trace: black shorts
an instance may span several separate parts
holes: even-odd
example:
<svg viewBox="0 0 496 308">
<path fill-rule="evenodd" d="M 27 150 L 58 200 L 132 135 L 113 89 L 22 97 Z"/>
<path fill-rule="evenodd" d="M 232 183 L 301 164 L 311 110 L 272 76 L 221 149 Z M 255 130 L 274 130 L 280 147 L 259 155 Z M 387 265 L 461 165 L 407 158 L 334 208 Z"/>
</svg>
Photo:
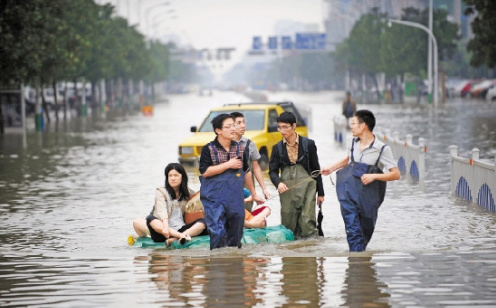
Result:
<svg viewBox="0 0 496 308">
<path fill-rule="evenodd" d="M 150 225 L 151 221 L 155 220 L 156 218 L 158 221 L 158 218 L 151 214 L 146 217 L 146 221 L 148 229 L 149 229 L 151 238 L 155 242 L 165 242 L 167 239 L 164 235 L 155 231 Z M 200 222 L 206 225 L 205 220 L 203 219 L 198 219 L 191 223 L 183 225 L 178 231 L 177 229 L 177 231 L 182 233 L 190 228 L 195 224 Z M 206 228 L 197 236 L 202 235 L 208 235 L 208 232 Z"/>
</svg>

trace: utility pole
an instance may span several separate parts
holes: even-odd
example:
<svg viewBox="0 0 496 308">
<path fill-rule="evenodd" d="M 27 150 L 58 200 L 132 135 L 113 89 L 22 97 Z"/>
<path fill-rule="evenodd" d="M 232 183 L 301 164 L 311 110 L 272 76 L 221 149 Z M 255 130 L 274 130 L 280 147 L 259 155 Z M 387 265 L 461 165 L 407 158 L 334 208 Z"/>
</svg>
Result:
<svg viewBox="0 0 496 308">
<path fill-rule="evenodd" d="M 432 99 L 433 87 L 433 83 L 432 76 L 433 78 L 432 69 L 432 41 L 429 36 L 428 39 L 428 85 L 430 97 L 429 95 L 429 103 L 431 103 Z M 429 31 L 433 33 L 433 0 L 429 0 Z M 435 92 L 438 89 L 434 89 Z"/>
</svg>

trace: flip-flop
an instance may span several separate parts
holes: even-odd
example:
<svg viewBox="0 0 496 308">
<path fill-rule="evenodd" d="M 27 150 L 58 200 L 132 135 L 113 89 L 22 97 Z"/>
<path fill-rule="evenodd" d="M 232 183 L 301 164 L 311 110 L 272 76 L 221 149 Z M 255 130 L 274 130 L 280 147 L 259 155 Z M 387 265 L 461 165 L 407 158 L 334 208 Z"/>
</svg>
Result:
<svg viewBox="0 0 496 308">
<path fill-rule="evenodd" d="M 188 235 L 186 235 L 179 240 L 179 241 L 181 245 L 183 245 L 187 242 L 185 241 L 191 241 L 191 237 Z"/>
</svg>

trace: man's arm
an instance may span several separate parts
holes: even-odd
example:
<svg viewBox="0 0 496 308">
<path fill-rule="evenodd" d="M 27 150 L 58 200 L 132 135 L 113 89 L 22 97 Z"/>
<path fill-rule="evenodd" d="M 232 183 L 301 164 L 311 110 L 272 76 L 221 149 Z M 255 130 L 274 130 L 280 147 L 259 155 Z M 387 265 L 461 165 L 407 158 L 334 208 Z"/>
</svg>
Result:
<svg viewBox="0 0 496 308">
<path fill-rule="evenodd" d="M 279 175 L 279 171 L 280 159 L 277 147 L 277 144 L 273 146 L 272 151 L 270 158 L 269 165 L 269 176 L 273 185 L 277 188 L 279 184 L 281 181 Z"/>
<path fill-rule="evenodd" d="M 320 166 L 318 158 L 317 149 L 317 148 L 314 141 L 309 140 L 309 157 L 310 173 L 316 170 L 320 170 Z M 322 180 L 320 173 L 316 179 L 317 183 L 317 192 L 319 197 L 323 197 L 325 195 L 324 192 Z"/>
<path fill-rule="evenodd" d="M 324 175 L 328 175 L 338 170 L 347 166 L 348 165 L 349 157 L 348 155 L 347 157 L 337 162 L 330 166 L 323 168 L 321 173 Z"/>
<path fill-rule="evenodd" d="M 254 187 L 253 180 L 252 181 L 251 171 L 249 171 L 245 174 L 244 181 L 245 185 L 248 190 L 250 191 L 253 202 L 254 201 L 258 204 L 263 204 L 264 202 L 264 200 L 258 196 Z"/>
<path fill-rule="evenodd" d="M 379 174 L 375 173 L 371 174 L 366 174 L 362 175 L 361 180 L 364 185 L 366 185 L 374 181 L 375 180 L 388 181 L 392 181 L 400 179 L 400 174 L 401 176 L 399 169 L 396 167 L 392 167 L 394 168 L 389 169 L 390 173 Z"/>
<path fill-rule="evenodd" d="M 264 195 L 267 200 L 270 196 L 270 195 L 267 190 L 266 187 L 263 177 L 263 174 L 260 166 L 257 160 L 253 160 L 252 162 L 253 172 L 257 181 L 262 189 Z"/>
<path fill-rule="evenodd" d="M 206 170 L 202 175 L 205 178 L 211 177 L 219 174 L 229 169 L 241 169 L 242 165 L 242 160 L 235 157 L 233 158 L 232 158 L 228 161 L 227 162 L 216 165 L 209 166 Z"/>
</svg>

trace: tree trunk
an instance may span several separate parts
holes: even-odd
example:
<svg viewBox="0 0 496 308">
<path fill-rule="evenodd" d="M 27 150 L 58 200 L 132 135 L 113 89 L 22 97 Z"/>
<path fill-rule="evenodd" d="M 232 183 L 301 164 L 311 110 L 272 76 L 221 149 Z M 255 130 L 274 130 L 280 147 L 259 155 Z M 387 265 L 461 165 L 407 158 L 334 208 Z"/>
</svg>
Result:
<svg viewBox="0 0 496 308">
<path fill-rule="evenodd" d="M 48 107 L 45 98 L 44 91 L 44 87 L 42 87 L 41 93 L 42 103 L 43 109 L 44 109 L 47 120 L 47 123 L 50 123 L 50 116 L 48 111 Z"/>
<path fill-rule="evenodd" d="M 80 102 L 79 95 L 77 85 L 77 80 L 76 77 L 73 81 L 74 85 L 74 94 L 75 96 L 74 101 L 74 105 L 73 107 L 76 111 L 78 115 L 80 114 L 80 110 L 79 106 L 80 106 L 79 100 Z"/>
<path fill-rule="evenodd" d="M 58 113 L 60 105 L 59 106 L 58 99 L 58 93 L 56 83 L 56 81 L 53 81 L 52 86 L 54 92 L 54 96 L 55 114 L 55 119 L 57 123 L 59 120 Z"/>
<path fill-rule="evenodd" d="M 377 79 L 375 74 L 373 73 L 371 73 L 370 76 L 372 79 L 373 80 L 377 95 L 378 101 L 380 104 L 381 100 L 381 95 L 378 85 Z"/>
<path fill-rule="evenodd" d="M 63 106 L 64 106 L 63 111 L 63 117 L 65 121 L 67 119 L 68 101 L 68 91 L 67 82 L 65 82 L 64 85 L 64 89 Z"/>
</svg>

